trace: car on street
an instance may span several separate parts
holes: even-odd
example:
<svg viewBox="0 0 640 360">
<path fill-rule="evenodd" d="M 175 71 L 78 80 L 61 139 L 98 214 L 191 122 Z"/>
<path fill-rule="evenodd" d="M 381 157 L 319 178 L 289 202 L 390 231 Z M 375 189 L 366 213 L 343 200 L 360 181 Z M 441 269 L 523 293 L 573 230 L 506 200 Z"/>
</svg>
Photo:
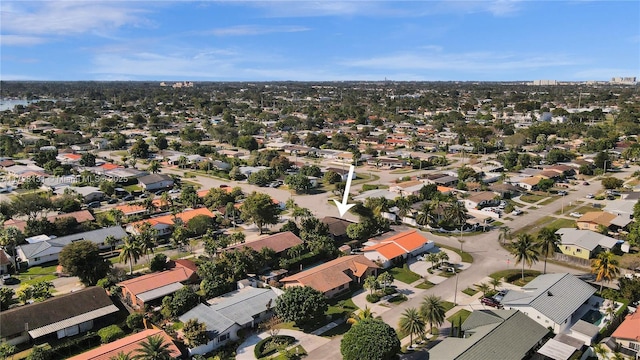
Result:
<svg viewBox="0 0 640 360">
<path fill-rule="evenodd" d="M 582 214 L 577 212 L 573 212 L 569 214 L 571 215 L 570 216 L 578 218 L 582 217 Z"/>
<path fill-rule="evenodd" d="M 568 192 L 563 190 L 559 191 L 556 193 L 560 196 L 564 196 L 568 195 Z"/>
<path fill-rule="evenodd" d="M 502 306 L 498 301 L 493 298 L 489 297 L 484 297 L 481 299 L 481 303 L 484 305 L 490 306 L 492 307 L 501 308 Z"/>
<path fill-rule="evenodd" d="M 87 208 L 99 208 L 101 205 L 100 201 L 93 201 L 87 204 Z"/>
<path fill-rule="evenodd" d="M 149 194 L 147 193 L 143 193 L 139 195 L 140 200 L 141 199 L 150 197 L 149 196 Z"/>
<path fill-rule="evenodd" d="M 523 212 L 522 210 L 516 209 L 517 210 L 513 210 L 511 214 L 515 216 L 521 215 Z"/>
<path fill-rule="evenodd" d="M 5 276 L 3 277 L 2 278 L 2 284 L 5 285 L 15 285 L 20 283 L 20 280 L 17 278 L 9 276 Z"/>
<path fill-rule="evenodd" d="M 107 201 L 108 204 L 116 204 L 119 200 L 116 198 L 109 198 Z"/>
<path fill-rule="evenodd" d="M 131 201 L 135 200 L 135 196 L 134 196 L 130 194 L 130 195 L 125 196 L 123 199 L 123 201 Z"/>
<path fill-rule="evenodd" d="M 587 194 L 586 197 L 588 199 L 593 199 L 595 196 L 594 195 L 590 193 L 591 194 Z"/>
</svg>

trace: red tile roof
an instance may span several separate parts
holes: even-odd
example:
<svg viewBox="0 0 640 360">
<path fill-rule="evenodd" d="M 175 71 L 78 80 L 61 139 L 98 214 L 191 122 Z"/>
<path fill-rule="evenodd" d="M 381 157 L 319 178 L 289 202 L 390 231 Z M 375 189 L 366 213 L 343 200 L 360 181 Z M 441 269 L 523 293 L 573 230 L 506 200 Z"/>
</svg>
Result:
<svg viewBox="0 0 640 360">
<path fill-rule="evenodd" d="M 280 253 L 291 248 L 295 246 L 303 243 L 303 241 L 297 236 L 291 232 L 287 231 L 268 236 L 254 241 L 248 242 L 231 247 L 228 249 L 235 249 L 243 247 L 248 247 L 253 249 L 259 251 L 263 248 L 268 248 L 273 249 L 276 253 Z"/>
<path fill-rule="evenodd" d="M 56 219 L 68 217 L 74 217 L 78 223 L 81 223 L 89 221 L 94 221 L 95 219 L 91 213 L 87 210 L 83 210 L 74 212 L 54 215 L 47 217 L 48 221 L 53 223 Z M 16 227 L 18 230 L 24 231 L 26 227 L 26 221 L 22 220 L 15 220 L 11 219 L 4 222 L 4 227 L 6 228 L 10 226 Z"/>
<path fill-rule="evenodd" d="M 637 311 L 632 314 L 629 314 L 613 333 L 611 336 L 618 339 L 622 339 L 631 340 L 636 342 L 640 342 L 640 312 Z"/>
<path fill-rule="evenodd" d="M 361 250 L 364 252 L 370 252 L 375 251 L 382 255 L 382 256 L 388 260 L 390 260 L 400 256 L 406 254 L 407 252 L 395 243 L 380 243 L 375 245 L 366 247 Z"/>
<path fill-rule="evenodd" d="M 357 277 L 361 277 L 368 269 L 372 268 L 376 269 L 380 267 L 362 255 L 351 255 L 344 256 L 323 264 L 282 279 L 281 283 L 298 283 L 304 286 L 309 286 L 323 293 L 350 282 L 351 278 L 345 273 L 350 272 Z"/>
<path fill-rule="evenodd" d="M 152 290 L 171 284 L 178 282 L 184 282 L 190 280 L 196 271 L 196 265 L 192 263 L 188 266 L 182 265 L 186 262 L 192 262 L 188 260 L 183 260 L 179 262 L 175 262 L 175 267 L 168 270 L 153 273 L 145 275 L 121 282 L 118 285 L 126 288 L 131 294 L 136 295 Z"/>
<path fill-rule="evenodd" d="M 188 223 L 188 221 L 195 217 L 200 215 L 204 215 L 212 218 L 216 216 L 208 209 L 206 208 L 199 208 L 195 209 L 189 210 L 183 212 L 175 215 L 177 218 L 181 219 L 184 224 Z M 136 227 L 137 227 L 146 222 L 152 225 L 160 224 L 173 225 L 174 223 L 174 215 L 165 215 L 140 221 L 129 224 Z"/>
<path fill-rule="evenodd" d="M 165 343 L 169 344 L 168 350 L 170 351 L 171 358 L 178 358 L 181 356 L 181 352 L 173 342 L 170 336 L 160 329 L 147 329 L 91 350 L 71 358 L 68 360 L 108 360 L 116 356 L 120 352 L 131 355 L 133 358 L 137 353 L 141 343 L 151 336 L 161 336 L 164 340 Z"/>
</svg>

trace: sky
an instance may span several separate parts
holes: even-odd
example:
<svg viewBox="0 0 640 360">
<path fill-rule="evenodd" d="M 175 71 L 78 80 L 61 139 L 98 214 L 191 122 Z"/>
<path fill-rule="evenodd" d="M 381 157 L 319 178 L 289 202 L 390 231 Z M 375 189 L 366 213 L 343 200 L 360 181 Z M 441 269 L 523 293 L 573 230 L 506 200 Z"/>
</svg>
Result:
<svg viewBox="0 0 640 360">
<path fill-rule="evenodd" d="M 1 0 L 0 5 L 0 80 L 124 80 L 191 81 L 344 81 L 350 80 L 445 81 L 516 81 L 546 79 L 567 81 L 609 80 L 615 76 L 640 76 L 640 1 L 541 0 L 407 1 L 233 1 L 21 1 Z"/>
</svg>

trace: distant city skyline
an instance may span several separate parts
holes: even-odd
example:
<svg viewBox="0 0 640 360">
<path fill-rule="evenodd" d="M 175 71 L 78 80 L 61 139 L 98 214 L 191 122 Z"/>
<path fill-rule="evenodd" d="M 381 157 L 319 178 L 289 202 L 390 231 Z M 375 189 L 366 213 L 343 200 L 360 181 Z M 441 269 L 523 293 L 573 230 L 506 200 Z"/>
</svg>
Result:
<svg viewBox="0 0 640 360">
<path fill-rule="evenodd" d="M 386 79 L 398 81 L 521 81 L 544 80 L 571 81 L 608 81 L 615 77 L 640 77 L 640 1 L 529 1 L 509 0 L 487 1 L 353 1 L 322 1 L 181 1 L 173 2 L 155 1 L 1 1 L 0 6 L 0 80 L 118 80 L 187 81 L 335 81 L 353 80 L 378 81 Z"/>
</svg>

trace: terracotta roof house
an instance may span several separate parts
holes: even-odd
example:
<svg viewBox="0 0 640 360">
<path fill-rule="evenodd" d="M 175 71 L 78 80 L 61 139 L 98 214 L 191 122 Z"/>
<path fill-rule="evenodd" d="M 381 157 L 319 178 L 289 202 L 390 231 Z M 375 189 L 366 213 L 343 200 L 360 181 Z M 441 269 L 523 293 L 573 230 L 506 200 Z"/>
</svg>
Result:
<svg viewBox="0 0 640 360">
<path fill-rule="evenodd" d="M 276 255 L 282 253 L 295 246 L 303 243 L 303 241 L 297 236 L 291 232 L 287 231 L 264 237 L 260 239 L 240 244 L 227 248 L 227 250 L 243 248 L 247 247 L 259 251 L 266 247 L 275 251 Z"/>
<path fill-rule="evenodd" d="M 527 190 L 532 190 L 536 188 L 537 188 L 538 183 L 544 178 L 536 176 L 531 176 L 533 177 L 528 177 L 520 180 L 516 185 Z"/>
<path fill-rule="evenodd" d="M 42 302 L 35 303 L 0 312 L 0 341 L 15 345 L 33 340 L 38 343 L 46 341 L 50 337 L 59 339 L 94 329 L 94 323 L 110 324 L 113 317 L 107 316 L 119 311 L 102 287 L 90 287 L 79 291 L 54 297 Z"/>
<path fill-rule="evenodd" d="M 599 226 L 610 227 L 611 223 L 617 216 L 613 214 L 607 212 L 599 211 L 589 212 L 586 213 L 576 221 L 577 227 L 582 230 L 599 231 Z"/>
<path fill-rule="evenodd" d="M 13 259 L 11 257 L 4 249 L 0 249 L 0 275 L 9 273 L 9 268 L 14 265 Z"/>
<path fill-rule="evenodd" d="M 621 348 L 621 352 L 626 355 L 635 358 L 640 354 L 640 311 L 633 312 L 635 313 L 627 315 L 625 319 L 611 335 L 614 340 Z"/>
<path fill-rule="evenodd" d="M 178 348 L 173 342 L 172 338 L 162 330 L 153 328 L 155 329 L 147 329 L 112 342 L 70 358 L 67 360 L 109 360 L 116 357 L 121 352 L 130 355 L 132 358 L 139 354 L 139 350 L 143 342 L 148 338 L 154 336 L 160 336 L 168 346 L 171 358 L 175 359 L 183 356 Z"/>
<path fill-rule="evenodd" d="M 354 222 L 344 219 L 336 217 L 326 216 L 320 221 L 327 225 L 329 229 L 329 233 L 336 239 L 340 239 L 346 236 L 346 229 L 349 225 L 354 224 Z"/>
<path fill-rule="evenodd" d="M 484 191 L 473 194 L 467 198 L 464 199 L 464 203 L 467 209 L 481 209 L 485 207 L 498 205 L 500 201 L 497 194 L 489 191 Z"/>
<path fill-rule="evenodd" d="M 126 228 L 127 232 L 138 235 L 139 226 L 143 223 L 148 223 L 158 231 L 158 236 L 165 236 L 171 234 L 174 223 L 174 216 L 170 214 L 171 215 L 164 215 L 135 222 L 128 224 Z M 175 215 L 175 217 L 181 220 L 183 224 L 187 224 L 189 220 L 197 216 L 202 215 L 212 218 L 216 216 L 208 209 L 203 207 L 201 208 L 186 210 L 181 213 Z"/>
<path fill-rule="evenodd" d="M 161 299 L 167 295 L 172 294 L 183 287 L 183 283 L 189 283 L 197 280 L 197 267 L 191 260 L 182 259 L 173 261 L 174 266 L 170 269 L 141 276 L 116 284 L 122 288 L 122 297 L 126 303 L 135 308 L 144 308 L 145 304 L 157 299 Z"/>
<path fill-rule="evenodd" d="M 423 235 L 416 230 L 412 230 L 400 233 L 386 239 L 375 242 L 372 241 L 368 242 L 370 245 L 362 249 L 364 256 L 371 260 L 380 264 L 384 268 L 388 268 L 405 260 L 410 256 L 416 256 L 429 250 L 435 246 L 434 242 L 429 240 Z"/>
<path fill-rule="evenodd" d="M 128 217 L 131 216 L 147 214 L 148 212 L 147 208 L 143 205 L 135 204 L 122 204 L 124 205 L 119 205 L 114 207 L 115 210 L 121 210 L 124 215 Z"/>
<path fill-rule="evenodd" d="M 72 217 L 76 219 L 79 224 L 90 221 L 96 220 L 89 210 L 82 210 L 80 211 L 49 216 L 45 219 L 52 223 L 56 220 L 61 218 Z M 4 227 L 6 228 L 12 226 L 23 232 L 26 227 L 26 220 L 15 220 L 11 219 L 4 222 Z"/>
<path fill-rule="evenodd" d="M 351 255 L 344 256 L 318 266 L 284 278 L 279 281 L 286 287 L 301 286 L 309 286 L 321 292 L 329 298 L 348 290 L 349 286 L 352 282 L 361 283 L 364 278 L 371 275 L 375 275 L 379 266 L 372 261 L 368 259 L 363 255 Z"/>
</svg>

